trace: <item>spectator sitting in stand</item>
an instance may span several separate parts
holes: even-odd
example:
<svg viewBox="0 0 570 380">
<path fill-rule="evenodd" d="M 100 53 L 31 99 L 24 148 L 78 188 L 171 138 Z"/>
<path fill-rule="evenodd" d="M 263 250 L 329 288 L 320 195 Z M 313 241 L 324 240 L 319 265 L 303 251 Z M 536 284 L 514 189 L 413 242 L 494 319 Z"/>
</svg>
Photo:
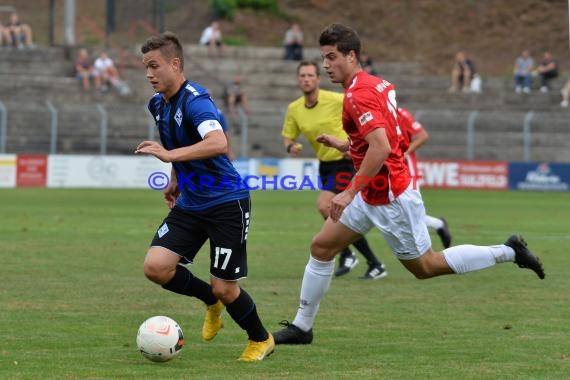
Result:
<svg viewBox="0 0 570 380">
<path fill-rule="evenodd" d="M 90 58 L 87 49 L 83 48 L 78 51 L 78 56 L 75 63 L 75 68 L 76 76 L 81 82 L 84 90 L 89 90 L 90 86 L 90 78 L 94 77 L 93 66 Z"/>
<path fill-rule="evenodd" d="M 290 26 L 290 28 L 286 31 L 283 43 L 285 49 L 285 53 L 284 60 L 292 60 L 301 61 L 303 58 L 303 33 L 298 23 L 295 23 Z"/>
<path fill-rule="evenodd" d="M 461 91 L 466 92 L 470 92 L 471 82 L 474 77 L 475 73 L 475 68 L 473 63 L 466 55 L 464 51 L 458 51 L 456 54 L 454 63 L 451 74 L 451 80 L 452 84 L 448 92 L 456 92 Z"/>
<path fill-rule="evenodd" d="M 35 48 L 32 38 L 32 30 L 30 26 L 21 22 L 17 12 L 13 12 L 10 16 L 10 21 L 6 27 L 8 30 L 7 36 L 11 45 L 19 49 L 27 48 L 31 49 Z"/>
<path fill-rule="evenodd" d="M 96 89 L 103 91 L 107 91 L 109 85 L 116 89 L 121 95 L 127 95 L 131 92 L 129 87 L 125 82 L 120 79 L 119 74 L 111 58 L 109 58 L 107 52 L 102 52 L 99 57 L 95 60 L 94 67 L 95 85 Z"/>
<path fill-rule="evenodd" d="M 517 93 L 521 93 L 521 89 L 525 93 L 530 93 L 531 83 L 531 75 L 534 65 L 534 59 L 532 58 L 529 50 L 525 49 L 520 56 L 516 59 L 514 69 L 515 91 Z"/>
<path fill-rule="evenodd" d="M 250 114 L 248 98 L 242 87 L 242 77 L 239 75 L 235 75 L 231 83 L 224 88 L 224 96 L 226 107 L 229 112 L 233 125 L 238 124 L 237 120 L 241 120 Z M 238 134 L 242 131 L 235 128 L 231 128 Z"/>
<path fill-rule="evenodd" d="M 209 26 L 205 28 L 202 34 L 199 42 L 200 44 L 208 47 L 208 54 L 213 55 L 217 52 L 218 56 L 223 55 L 223 51 L 224 49 L 223 44 L 222 33 L 220 29 L 218 21 L 213 21 Z"/>
<path fill-rule="evenodd" d="M 549 83 L 550 80 L 558 77 L 558 67 L 556 61 L 554 61 L 551 53 L 547 51 L 543 54 L 543 59 L 538 67 L 536 71 L 540 75 L 541 79 L 541 85 L 540 92 L 546 93 L 550 90 Z"/>
<path fill-rule="evenodd" d="M 247 114 L 249 114 L 248 98 L 242 87 L 242 77 L 239 75 L 235 75 L 231 83 L 227 86 L 226 90 L 228 109 L 231 115 L 234 116 L 237 114 L 237 110 L 240 108 Z"/>
</svg>

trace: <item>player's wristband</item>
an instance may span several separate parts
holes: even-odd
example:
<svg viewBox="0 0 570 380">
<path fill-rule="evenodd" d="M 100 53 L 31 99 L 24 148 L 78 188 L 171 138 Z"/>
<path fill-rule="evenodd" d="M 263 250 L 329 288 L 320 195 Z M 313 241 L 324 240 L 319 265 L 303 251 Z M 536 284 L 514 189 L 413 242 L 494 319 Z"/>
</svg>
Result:
<svg viewBox="0 0 570 380">
<path fill-rule="evenodd" d="M 295 144 L 296 143 L 289 143 L 291 144 L 287 145 L 286 152 L 289 153 L 290 153 L 291 149 Z"/>
</svg>

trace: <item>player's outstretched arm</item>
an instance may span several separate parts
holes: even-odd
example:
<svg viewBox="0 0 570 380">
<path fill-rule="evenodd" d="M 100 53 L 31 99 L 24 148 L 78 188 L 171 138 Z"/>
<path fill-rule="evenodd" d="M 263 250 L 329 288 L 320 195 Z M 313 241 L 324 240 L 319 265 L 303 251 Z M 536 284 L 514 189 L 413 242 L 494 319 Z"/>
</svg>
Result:
<svg viewBox="0 0 570 380">
<path fill-rule="evenodd" d="M 349 150 L 349 146 L 348 141 L 344 141 L 337 138 L 333 136 L 325 134 L 320 134 L 322 135 L 317 136 L 316 141 L 325 145 L 325 146 L 332 147 L 340 151 L 341 152 L 345 152 Z"/>
<path fill-rule="evenodd" d="M 167 163 L 172 161 L 170 154 L 171 151 L 166 150 L 161 144 L 155 141 L 147 141 L 149 140 L 139 143 L 135 150 L 135 154 L 150 154 L 154 156 L 162 161 Z"/>
</svg>

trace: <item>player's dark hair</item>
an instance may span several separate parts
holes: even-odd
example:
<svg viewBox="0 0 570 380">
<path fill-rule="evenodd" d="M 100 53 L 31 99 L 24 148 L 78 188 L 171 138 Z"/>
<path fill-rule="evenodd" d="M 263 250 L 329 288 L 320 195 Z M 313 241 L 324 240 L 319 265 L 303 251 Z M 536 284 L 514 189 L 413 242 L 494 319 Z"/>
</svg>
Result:
<svg viewBox="0 0 570 380">
<path fill-rule="evenodd" d="M 183 49 L 181 45 L 177 36 L 173 33 L 168 31 L 157 36 L 153 36 L 149 37 L 141 47 L 141 52 L 145 54 L 150 51 L 156 50 L 160 50 L 160 53 L 168 60 L 170 60 L 177 57 L 180 61 L 180 68 L 182 72 L 184 68 L 184 62 Z"/>
<path fill-rule="evenodd" d="M 297 74 L 299 74 L 301 68 L 305 66 L 314 66 L 316 71 L 316 75 L 319 76 L 320 76 L 320 70 L 319 66 L 316 62 L 312 61 L 306 61 L 306 60 L 300 62 L 297 68 Z"/>
<path fill-rule="evenodd" d="M 351 28 L 342 24 L 335 23 L 326 27 L 320 34 L 319 41 L 320 46 L 336 46 L 337 50 L 346 56 L 352 50 L 355 54 L 358 61 L 360 61 L 361 45 L 360 39 L 357 33 Z"/>
</svg>

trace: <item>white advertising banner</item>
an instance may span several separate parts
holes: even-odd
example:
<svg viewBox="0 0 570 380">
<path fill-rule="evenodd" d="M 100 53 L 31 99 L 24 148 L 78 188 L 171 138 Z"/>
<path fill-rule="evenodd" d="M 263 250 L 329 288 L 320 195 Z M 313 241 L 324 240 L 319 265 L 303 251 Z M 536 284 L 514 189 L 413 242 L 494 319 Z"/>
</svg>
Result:
<svg viewBox="0 0 570 380">
<path fill-rule="evenodd" d="M 279 182 L 280 188 L 288 190 L 318 190 L 320 185 L 318 174 L 319 161 L 316 159 L 288 159 L 279 160 Z"/>
<path fill-rule="evenodd" d="M 138 156 L 134 157 L 124 156 L 98 156 L 76 155 L 49 155 L 48 160 L 48 170 L 47 187 L 86 188 L 158 188 L 169 180 L 171 169 L 171 165 L 150 156 Z"/>
<path fill-rule="evenodd" d="M 0 154 L 0 188 L 14 188 L 16 185 L 16 154 Z"/>
</svg>

